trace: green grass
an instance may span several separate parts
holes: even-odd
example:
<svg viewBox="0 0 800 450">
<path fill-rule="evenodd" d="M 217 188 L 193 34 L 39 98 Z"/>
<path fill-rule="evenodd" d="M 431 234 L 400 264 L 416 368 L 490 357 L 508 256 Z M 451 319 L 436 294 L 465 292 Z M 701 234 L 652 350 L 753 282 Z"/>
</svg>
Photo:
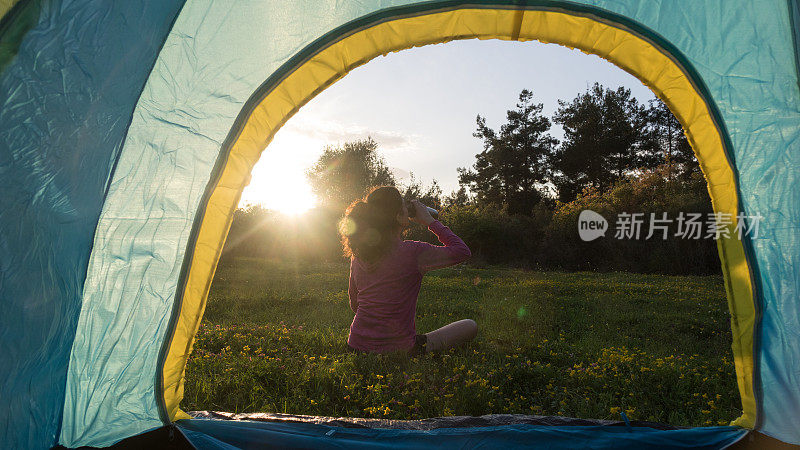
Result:
<svg viewBox="0 0 800 450">
<path fill-rule="evenodd" d="M 449 415 L 476 415 L 499 413 L 558 415 L 584 418 L 619 419 L 622 410 L 632 419 L 691 426 L 726 424 L 741 413 L 730 348 L 731 332 L 721 276 L 686 277 L 614 273 L 580 273 L 536 272 L 496 268 L 480 269 L 461 267 L 430 272 L 424 279 L 417 310 L 417 332 L 425 332 L 462 318 L 474 318 L 479 325 L 479 336 L 470 345 L 440 354 L 408 358 L 401 355 L 359 355 L 346 353 L 345 344 L 352 317 L 347 298 L 347 264 L 299 265 L 242 259 L 226 262 L 218 270 L 210 294 L 205 316 L 188 364 L 183 410 L 220 410 L 236 412 L 277 412 L 320 415 L 412 419 Z"/>
</svg>

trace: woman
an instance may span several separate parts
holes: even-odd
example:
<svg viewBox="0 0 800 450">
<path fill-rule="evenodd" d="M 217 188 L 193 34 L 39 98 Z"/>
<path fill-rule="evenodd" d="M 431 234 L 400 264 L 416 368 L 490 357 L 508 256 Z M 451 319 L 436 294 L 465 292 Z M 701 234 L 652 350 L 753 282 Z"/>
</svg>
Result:
<svg viewBox="0 0 800 450">
<path fill-rule="evenodd" d="M 467 318 L 423 335 L 416 335 L 415 322 L 416 304 L 423 274 L 430 270 L 455 265 L 467 259 L 472 254 L 466 244 L 448 228 L 432 217 L 425 206 L 415 199 L 411 206 L 417 209 L 413 221 L 425 226 L 437 236 L 444 246 L 439 246 L 417 241 L 401 240 L 403 230 L 410 226 L 407 207 L 399 191 L 393 187 L 384 186 L 373 189 L 365 199 L 354 202 L 347 210 L 341 226 L 341 232 L 345 255 L 351 258 L 349 289 L 350 308 L 355 312 L 348 340 L 348 346 L 355 351 L 382 353 L 405 350 L 411 355 L 450 348 L 473 339 L 477 333 L 477 324 Z"/>
</svg>

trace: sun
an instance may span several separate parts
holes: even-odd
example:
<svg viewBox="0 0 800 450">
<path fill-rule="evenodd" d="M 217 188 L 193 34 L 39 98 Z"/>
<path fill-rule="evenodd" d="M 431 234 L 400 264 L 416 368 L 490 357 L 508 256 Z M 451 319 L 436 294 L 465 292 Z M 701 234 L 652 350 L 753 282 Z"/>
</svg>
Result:
<svg viewBox="0 0 800 450">
<path fill-rule="evenodd" d="M 294 183 L 290 180 L 281 181 L 277 180 L 270 187 L 269 191 L 261 196 L 266 200 L 261 202 L 267 208 L 291 215 L 298 215 L 306 212 L 315 206 L 317 202 L 315 197 L 311 192 L 306 183 Z"/>
<path fill-rule="evenodd" d="M 267 209 L 291 215 L 301 214 L 317 206 L 317 199 L 308 184 L 305 172 L 308 162 L 297 158 L 297 153 L 283 146 L 276 146 L 265 151 L 261 158 L 255 166 L 252 173 L 251 183 L 243 191 L 240 206 L 248 204 L 259 204 Z"/>
<path fill-rule="evenodd" d="M 272 173 L 268 176 L 254 177 L 252 184 L 245 189 L 240 204 L 260 204 L 267 209 L 291 215 L 296 215 L 304 213 L 317 205 L 317 200 L 305 180 L 303 173 L 283 172 L 285 173 Z"/>
</svg>

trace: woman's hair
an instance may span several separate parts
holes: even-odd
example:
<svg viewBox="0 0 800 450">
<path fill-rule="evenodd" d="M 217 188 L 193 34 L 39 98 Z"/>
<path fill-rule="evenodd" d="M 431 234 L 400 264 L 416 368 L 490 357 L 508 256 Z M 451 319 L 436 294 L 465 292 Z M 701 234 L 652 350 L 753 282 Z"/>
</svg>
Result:
<svg viewBox="0 0 800 450">
<path fill-rule="evenodd" d="M 403 199 L 397 188 L 390 186 L 375 187 L 363 200 L 356 200 L 348 207 L 340 224 L 340 233 L 346 257 L 356 257 L 367 262 L 375 262 L 389 252 L 402 226 L 397 219 L 397 214 L 402 211 Z"/>
</svg>

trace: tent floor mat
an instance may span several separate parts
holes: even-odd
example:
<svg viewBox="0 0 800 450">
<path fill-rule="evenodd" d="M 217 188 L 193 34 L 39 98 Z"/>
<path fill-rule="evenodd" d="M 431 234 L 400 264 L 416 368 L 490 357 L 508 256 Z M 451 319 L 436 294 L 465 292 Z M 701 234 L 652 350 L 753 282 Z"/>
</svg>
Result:
<svg viewBox="0 0 800 450">
<path fill-rule="evenodd" d="M 235 413 L 215 411 L 192 411 L 188 413 L 194 419 L 242 420 L 268 422 L 297 423 L 306 423 L 348 428 L 377 428 L 407 430 L 431 430 L 441 428 L 459 428 L 496 426 L 520 424 L 555 426 L 597 426 L 624 427 L 627 423 L 620 421 L 576 418 L 557 416 L 546 416 L 515 414 L 491 414 L 479 416 L 459 416 L 437 417 L 418 420 L 405 420 L 319 416 L 273 413 Z M 630 427 L 645 427 L 661 430 L 672 430 L 685 429 L 690 427 L 676 426 L 656 422 L 642 421 L 630 421 Z"/>
</svg>

